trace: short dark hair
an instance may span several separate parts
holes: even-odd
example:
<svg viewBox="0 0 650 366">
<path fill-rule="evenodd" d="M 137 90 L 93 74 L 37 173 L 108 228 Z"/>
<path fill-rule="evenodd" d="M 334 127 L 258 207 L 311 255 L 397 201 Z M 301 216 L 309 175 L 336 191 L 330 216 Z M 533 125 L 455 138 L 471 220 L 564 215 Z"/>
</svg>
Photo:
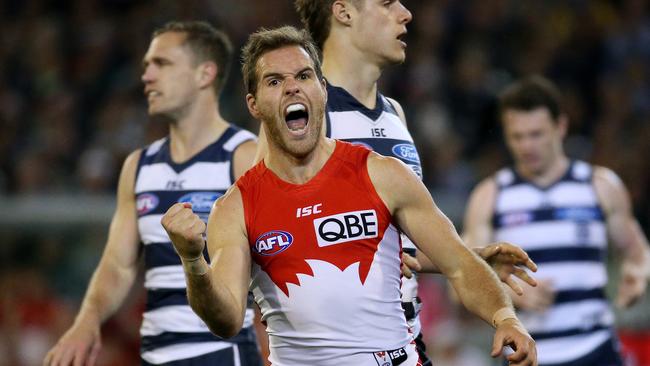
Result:
<svg viewBox="0 0 650 366">
<path fill-rule="evenodd" d="M 304 49 L 313 61 L 315 71 L 319 80 L 323 79 L 320 60 L 317 49 L 308 33 L 303 30 L 299 30 L 292 26 L 284 26 L 273 29 L 268 29 L 262 28 L 256 32 L 250 35 L 247 42 L 242 49 L 241 61 L 242 63 L 242 74 L 244 81 L 245 88 L 249 94 L 255 94 L 257 89 L 257 61 L 266 53 L 287 46 L 298 46 Z"/>
<path fill-rule="evenodd" d="M 170 32 L 181 33 L 186 37 L 183 44 L 191 50 L 196 64 L 203 62 L 210 61 L 214 62 L 217 66 L 217 74 L 213 83 L 213 87 L 216 95 L 219 95 L 227 79 L 233 56 L 233 46 L 228 36 L 222 31 L 215 28 L 207 22 L 201 21 L 172 21 L 157 29 L 152 34 L 152 39 L 162 34 Z"/>
<path fill-rule="evenodd" d="M 296 0 L 294 4 L 295 8 L 304 27 L 311 35 L 318 48 L 322 50 L 324 44 L 329 35 L 331 29 L 332 7 L 335 0 Z M 361 0 L 348 0 L 357 8 L 361 5 Z"/>
<path fill-rule="evenodd" d="M 558 121 L 558 119 L 563 112 L 561 101 L 561 94 L 556 86 L 549 80 L 539 75 L 535 75 L 520 80 L 508 86 L 499 96 L 499 113 L 501 117 L 508 110 L 532 111 L 538 108 L 547 108 L 554 121 Z"/>
</svg>

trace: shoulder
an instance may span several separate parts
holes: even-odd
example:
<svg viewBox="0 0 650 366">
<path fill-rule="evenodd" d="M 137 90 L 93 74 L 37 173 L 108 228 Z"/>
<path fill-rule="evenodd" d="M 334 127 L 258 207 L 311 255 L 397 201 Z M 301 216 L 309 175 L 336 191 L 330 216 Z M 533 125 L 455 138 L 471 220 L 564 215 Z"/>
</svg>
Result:
<svg viewBox="0 0 650 366">
<path fill-rule="evenodd" d="M 395 99 L 388 97 L 384 96 L 395 109 L 400 119 L 405 126 L 407 125 L 405 114 L 403 109 L 401 105 Z"/>
<path fill-rule="evenodd" d="M 471 196 L 480 199 L 494 197 L 498 189 L 497 181 L 495 176 L 489 176 L 478 183 L 472 191 Z"/>
<path fill-rule="evenodd" d="M 606 212 L 610 212 L 620 205 L 629 201 L 627 190 L 623 182 L 617 174 L 612 170 L 608 168 L 600 166 L 593 166 L 593 185 L 600 203 Z"/>
</svg>

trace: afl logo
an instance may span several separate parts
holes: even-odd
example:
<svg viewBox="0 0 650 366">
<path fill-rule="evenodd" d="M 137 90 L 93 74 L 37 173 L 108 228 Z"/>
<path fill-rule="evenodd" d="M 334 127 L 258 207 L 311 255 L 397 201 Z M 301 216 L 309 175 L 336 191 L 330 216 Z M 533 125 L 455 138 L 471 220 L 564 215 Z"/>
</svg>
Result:
<svg viewBox="0 0 650 366">
<path fill-rule="evenodd" d="M 285 231 L 269 231 L 259 236 L 256 241 L 253 249 L 257 253 L 264 256 L 270 256 L 275 255 L 285 250 L 290 247 L 293 241 L 293 235 Z"/>
<path fill-rule="evenodd" d="M 396 156 L 404 160 L 415 163 L 420 164 L 420 159 L 415 147 L 411 144 L 399 144 L 392 147 L 392 151 Z"/>
<path fill-rule="evenodd" d="M 157 196 L 149 193 L 139 194 L 136 201 L 136 207 L 138 215 L 142 216 L 152 211 L 158 206 L 159 200 Z"/>
<path fill-rule="evenodd" d="M 183 196 L 177 201 L 180 203 L 191 203 L 193 212 L 198 213 L 210 213 L 213 203 L 223 194 L 216 192 L 193 192 L 195 193 L 190 193 Z"/>
</svg>

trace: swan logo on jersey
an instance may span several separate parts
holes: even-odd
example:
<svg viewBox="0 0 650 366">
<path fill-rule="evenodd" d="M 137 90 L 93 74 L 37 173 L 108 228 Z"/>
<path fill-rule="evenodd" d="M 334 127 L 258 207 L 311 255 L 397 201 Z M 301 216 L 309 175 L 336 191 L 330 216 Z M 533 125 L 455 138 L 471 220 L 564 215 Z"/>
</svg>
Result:
<svg viewBox="0 0 650 366">
<path fill-rule="evenodd" d="M 319 248 L 351 241 L 378 237 L 378 222 L 375 210 L 365 210 L 363 211 L 358 211 L 342 213 L 325 217 L 318 218 L 313 221 Z"/>
<path fill-rule="evenodd" d="M 412 144 L 398 144 L 393 146 L 392 151 L 396 156 L 401 158 L 404 160 L 415 163 L 420 164 L 420 159 L 416 149 Z"/>
<path fill-rule="evenodd" d="M 259 254 L 265 256 L 270 256 L 275 255 L 289 248 L 293 242 L 293 235 L 285 231 L 274 230 L 265 233 L 259 236 L 255 242 L 254 251 Z"/>
<path fill-rule="evenodd" d="M 137 196 L 136 203 L 136 207 L 138 215 L 142 216 L 150 212 L 156 208 L 159 204 L 159 200 L 157 196 L 153 194 L 148 193 L 144 193 Z"/>
</svg>

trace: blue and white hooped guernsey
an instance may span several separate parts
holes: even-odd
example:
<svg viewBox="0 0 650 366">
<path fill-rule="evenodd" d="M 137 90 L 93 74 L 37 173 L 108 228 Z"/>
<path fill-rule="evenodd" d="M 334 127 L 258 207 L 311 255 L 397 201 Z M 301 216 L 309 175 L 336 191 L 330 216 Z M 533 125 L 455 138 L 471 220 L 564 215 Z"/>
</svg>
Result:
<svg viewBox="0 0 650 366">
<path fill-rule="evenodd" d="M 149 363 L 158 364 L 181 359 L 191 358 L 230 347 L 235 343 L 256 342 L 256 337 L 252 326 L 254 313 L 249 304 L 245 317 L 243 330 L 236 336 L 225 341 L 213 335 L 205 324 L 192 310 L 188 303 L 184 273 L 180 260 L 160 222 L 161 218 L 168 208 L 178 202 L 191 202 L 194 212 L 206 221 L 213 203 L 219 197 L 234 183 L 232 160 L 235 149 L 244 142 L 256 138 L 254 134 L 230 125 L 219 138 L 185 163 L 177 164 L 171 160 L 168 137 L 158 140 L 142 151 L 135 182 L 135 189 L 140 237 L 144 247 L 145 269 L 145 287 L 147 291 L 147 301 L 140 332 L 142 338 L 141 357 Z"/>
<path fill-rule="evenodd" d="M 511 168 L 505 168 L 496 173 L 498 192 L 495 203 L 492 225 L 495 231 L 495 240 L 512 242 L 522 247 L 538 265 L 536 280 L 551 280 L 556 292 L 555 302 L 544 313 L 525 311 L 518 312 L 520 319 L 536 341 L 539 364 L 568 364 L 589 354 L 613 337 L 612 328 L 614 318 L 605 294 L 607 275 L 605 262 L 607 246 L 606 224 L 592 182 L 592 167 L 583 161 L 572 161 L 565 175 L 549 187 L 541 188 L 522 178 Z"/>
<path fill-rule="evenodd" d="M 371 110 L 366 107 L 344 89 L 327 83 L 328 96 L 326 120 L 328 137 L 364 146 L 384 156 L 395 157 L 406 164 L 422 179 L 422 171 L 419 155 L 407 128 L 401 120 L 395 108 L 386 97 L 378 93 L 375 108 Z M 417 293 L 417 280 L 415 275 L 410 279 L 402 276 L 402 300 L 409 326 L 415 337 L 419 334 L 421 329 L 418 314 L 421 306 Z M 400 235 L 404 252 L 415 256 L 417 247 L 404 235 Z"/>
</svg>

